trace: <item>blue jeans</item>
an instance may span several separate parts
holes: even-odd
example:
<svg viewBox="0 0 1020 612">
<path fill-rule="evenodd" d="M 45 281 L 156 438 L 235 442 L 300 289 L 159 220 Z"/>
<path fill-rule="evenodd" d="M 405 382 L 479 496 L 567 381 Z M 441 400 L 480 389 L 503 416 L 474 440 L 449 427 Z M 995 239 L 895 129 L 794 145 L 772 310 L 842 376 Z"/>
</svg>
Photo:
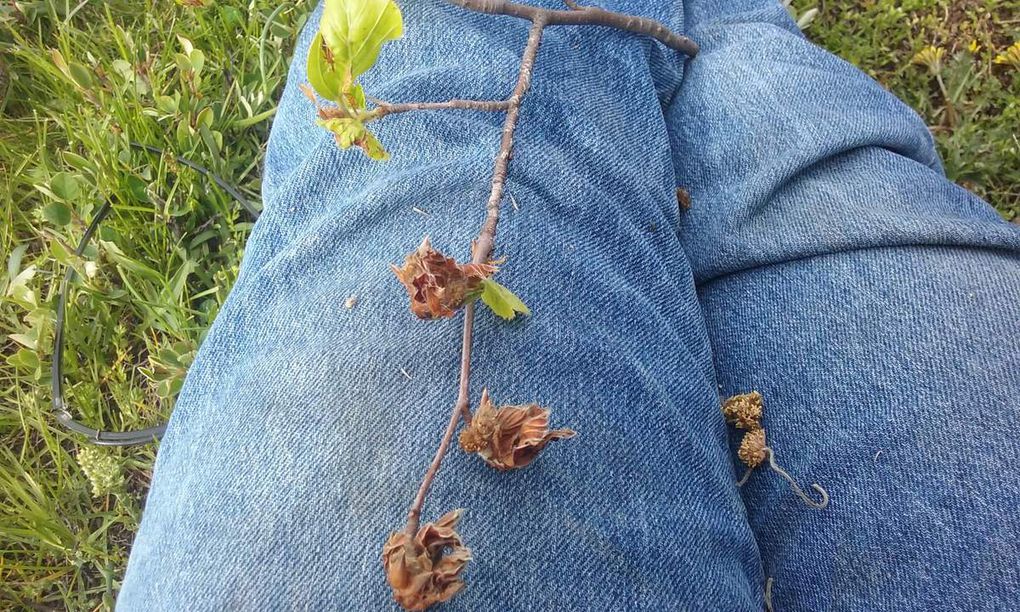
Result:
<svg viewBox="0 0 1020 612">
<path fill-rule="evenodd" d="M 428 498 L 423 520 L 466 506 L 459 530 L 475 556 L 464 572 L 468 585 L 443 610 L 761 610 L 767 578 L 776 610 L 999 610 L 1013 607 L 1020 578 L 1020 435 L 1020 234 L 980 199 L 945 180 L 927 128 L 910 109 L 851 66 L 805 41 L 781 7 L 769 0 L 610 1 L 604 7 L 655 18 L 699 41 L 702 52 L 690 61 L 644 38 L 593 26 L 548 28 L 520 120 L 495 255 L 508 257 L 498 277 L 532 308 L 533 316 L 506 323 L 479 309 L 471 393 L 476 403 L 483 385 L 502 403 L 536 402 L 552 408 L 552 426 L 577 429 L 576 439 L 554 443 L 527 469 L 504 474 L 453 448 Z M 395 609 L 380 563 L 381 546 L 403 517 L 438 443 L 456 393 L 461 319 L 420 322 L 408 311 L 407 295 L 389 270 L 427 234 L 439 249 L 464 261 L 480 226 L 503 115 L 468 111 L 405 113 L 375 124 L 393 159 L 383 164 L 337 148 L 298 89 L 317 12 L 301 38 L 270 140 L 263 184 L 265 212 L 250 236 L 240 276 L 189 374 L 165 438 L 119 600 L 121 610 Z M 528 25 L 520 20 L 469 13 L 436 0 L 401 1 L 406 31 L 363 79 L 367 93 L 391 102 L 505 98 L 514 84 Z M 803 505 L 775 473 L 760 469 L 738 490 L 737 436 L 722 420 L 719 397 L 755 389 L 766 397 L 765 425 L 778 461 L 804 484 L 820 482 L 832 497 L 822 512 Z M 690 211 L 677 207 L 677 185 L 691 193 Z"/>
</svg>

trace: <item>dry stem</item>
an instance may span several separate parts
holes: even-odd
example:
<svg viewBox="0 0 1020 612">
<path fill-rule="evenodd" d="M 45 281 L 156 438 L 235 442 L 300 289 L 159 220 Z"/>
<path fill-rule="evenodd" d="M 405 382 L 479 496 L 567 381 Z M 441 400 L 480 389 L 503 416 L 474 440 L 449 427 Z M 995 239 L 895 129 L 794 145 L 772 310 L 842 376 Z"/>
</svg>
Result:
<svg viewBox="0 0 1020 612">
<path fill-rule="evenodd" d="M 676 34 L 655 20 L 606 11 L 596 7 L 581 7 L 571 0 L 567 1 L 569 10 L 554 10 L 518 4 L 505 0 L 448 0 L 452 4 L 476 12 L 507 15 L 529 20 L 532 24 L 522 57 L 517 83 L 510 98 L 502 101 L 453 100 L 433 103 L 378 104 L 379 116 L 415 110 L 460 109 L 488 111 L 506 110 L 499 151 L 496 158 L 484 223 L 472 249 L 472 263 L 485 263 L 492 253 L 509 163 L 512 155 L 513 140 L 523 98 L 530 86 L 535 60 L 544 28 L 553 25 L 586 25 L 605 26 L 653 37 L 668 47 L 694 57 L 699 47 L 688 38 Z M 419 528 L 421 511 L 428 491 L 441 465 L 442 460 L 451 443 L 460 417 L 470 424 L 469 389 L 472 336 L 475 307 L 473 302 L 465 306 L 460 377 L 458 395 L 438 449 L 426 473 L 407 515 L 406 533 L 410 542 Z"/>
<path fill-rule="evenodd" d="M 698 45 L 689 38 L 676 34 L 660 23 L 651 19 L 607 11 L 601 8 L 580 6 L 573 2 L 566 3 L 570 10 L 554 10 L 518 4 L 508 0 L 447 0 L 452 4 L 477 12 L 506 15 L 535 21 L 541 20 L 547 25 L 585 25 L 604 26 L 650 36 L 670 48 L 684 53 L 692 57 L 698 53 Z"/>
<path fill-rule="evenodd" d="M 442 102 L 422 102 L 389 104 L 391 103 L 379 102 L 375 111 L 378 119 L 388 115 L 411 111 L 426 110 L 442 110 L 447 109 L 470 110 L 493 112 L 506 111 L 511 108 L 511 100 L 482 101 L 476 100 L 455 99 Z"/>
<path fill-rule="evenodd" d="M 519 115 L 519 108 L 530 83 L 536 57 L 545 23 L 540 17 L 533 22 L 522 58 L 516 86 L 508 101 L 509 107 L 502 131 L 500 150 L 496 157 L 486 217 L 479 235 L 473 246 L 473 263 L 484 263 L 492 251 L 509 161 L 512 154 L 513 138 Z M 421 510 L 427 493 L 440 467 L 442 460 L 452 441 L 459 419 L 463 415 L 466 423 L 470 424 L 469 391 L 471 353 L 475 305 L 472 301 L 465 308 L 460 376 L 458 395 L 441 442 L 408 512 L 405 532 L 411 540 L 419 527 Z"/>
</svg>

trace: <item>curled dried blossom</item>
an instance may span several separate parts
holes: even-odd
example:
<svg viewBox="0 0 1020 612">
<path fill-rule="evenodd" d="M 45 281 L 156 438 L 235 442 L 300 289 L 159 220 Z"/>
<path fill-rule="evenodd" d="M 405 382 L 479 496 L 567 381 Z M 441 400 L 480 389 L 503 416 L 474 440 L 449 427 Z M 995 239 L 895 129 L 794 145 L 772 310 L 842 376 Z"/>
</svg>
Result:
<svg viewBox="0 0 1020 612">
<path fill-rule="evenodd" d="M 726 420 L 739 429 L 752 430 L 762 428 L 761 421 L 763 410 L 763 400 L 761 394 L 755 390 L 750 393 L 735 395 L 725 400 L 722 406 L 722 411 Z"/>
<path fill-rule="evenodd" d="M 460 264 L 432 248 L 427 236 L 418 248 L 406 257 L 404 265 L 400 267 L 391 264 L 391 268 L 398 279 L 406 288 L 411 301 L 411 309 L 419 318 L 428 319 L 453 316 L 455 311 L 481 292 L 482 282 L 497 270 L 496 266 L 489 264 Z"/>
<path fill-rule="evenodd" d="M 681 187 L 676 188 L 676 195 L 679 207 L 683 211 L 689 210 L 691 207 L 691 197 L 688 191 Z"/>
<path fill-rule="evenodd" d="M 766 443 L 765 430 L 762 428 L 749 431 L 745 433 L 738 450 L 738 457 L 742 461 L 750 468 L 754 468 L 761 464 L 766 458 Z"/>
<path fill-rule="evenodd" d="M 387 580 L 393 591 L 395 601 L 406 610 L 423 610 L 432 605 L 449 600 L 465 586 L 460 574 L 466 564 L 471 558 L 469 549 L 463 546 L 455 527 L 463 512 L 462 508 L 448 513 L 435 522 L 422 525 L 413 539 L 409 538 L 405 532 L 393 532 L 384 546 L 382 560 Z"/>
<path fill-rule="evenodd" d="M 571 438 L 577 433 L 567 428 L 548 430 L 550 411 L 535 404 L 528 405 L 495 407 L 490 400 L 487 390 L 483 390 L 481 401 L 470 425 L 461 432 L 459 439 L 460 445 L 465 451 L 476 453 L 489 465 L 502 471 L 523 467 L 529 464 L 550 441 Z"/>
</svg>

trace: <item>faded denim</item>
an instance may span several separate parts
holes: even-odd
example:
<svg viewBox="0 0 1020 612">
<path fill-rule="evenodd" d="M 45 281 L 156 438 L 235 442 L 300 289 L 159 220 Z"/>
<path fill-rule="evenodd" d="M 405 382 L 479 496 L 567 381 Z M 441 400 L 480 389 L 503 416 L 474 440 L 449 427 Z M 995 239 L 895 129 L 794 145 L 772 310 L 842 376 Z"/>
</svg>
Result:
<svg viewBox="0 0 1020 612">
<path fill-rule="evenodd" d="M 475 555 L 464 573 L 469 586 L 442 610 L 762 610 L 765 579 L 772 576 L 776 610 L 1010 609 L 1020 582 L 1020 477 L 1017 472 L 1020 371 L 1020 233 L 979 199 L 946 180 L 926 126 L 913 112 L 860 72 L 804 40 L 779 5 L 764 1 L 690 2 L 613 2 L 605 7 L 655 17 L 700 42 L 703 52 L 692 62 L 642 38 L 600 28 L 557 27 L 546 30 L 531 90 L 523 106 L 495 252 L 508 260 L 498 279 L 521 295 L 535 315 L 508 324 L 479 309 L 471 397 L 485 385 L 499 402 L 538 402 L 552 408 L 553 425 L 578 429 L 577 439 L 553 443 L 531 467 L 500 474 L 454 448 L 425 505 L 425 521 L 459 506 L 468 508 L 459 530 Z M 301 38 L 269 143 L 263 186 L 265 210 L 248 243 L 241 274 L 188 376 L 157 459 L 154 480 L 118 604 L 121 610 L 394 610 L 379 559 L 387 533 L 400 527 L 456 396 L 461 320 L 420 322 L 408 311 L 406 294 L 387 269 L 428 234 L 438 248 L 464 259 L 482 220 L 503 115 L 459 111 L 394 115 L 376 125 L 393 158 L 384 164 L 336 147 L 298 90 L 317 13 Z M 402 1 L 406 31 L 364 78 L 366 92 L 389 101 L 504 98 L 513 86 L 528 24 L 512 19 L 467 13 L 437 0 Z M 762 470 L 737 489 L 736 438 L 721 419 L 719 397 L 754 388 L 766 395 L 765 425 L 779 461 L 804 483 L 820 482 L 833 498 L 823 512 L 803 506 L 776 475 Z M 694 204 L 686 213 L 677 207 L 675 187 L 687 188 Z"/>
</svg>

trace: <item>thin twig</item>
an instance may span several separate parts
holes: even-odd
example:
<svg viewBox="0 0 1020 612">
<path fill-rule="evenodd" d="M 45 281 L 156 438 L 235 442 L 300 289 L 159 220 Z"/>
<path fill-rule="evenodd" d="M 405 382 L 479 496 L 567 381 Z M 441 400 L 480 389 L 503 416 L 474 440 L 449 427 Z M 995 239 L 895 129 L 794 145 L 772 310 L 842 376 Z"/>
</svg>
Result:
<svg viewBox="0 0 1020 612">
<path fill-rule="evenodd" d="M 496 157 L 485 220 L 473 248 L 473 263 L 481 263 L 487 261 L 492 250 L 499 216 L 499 209 L 506 179 L 508 164 L 512 154 L 513 140 L 521 103 L 529 87 L 537 53 L 545 23 L 539 18 L 533 22 L 522 58 L 517 82 L 513 93 L 507 101 L 509 106 L 503 128 L 499 152 Z M 457 398 L 441 442 L 408 512 L 405 531 L 409 545 L 419 527 L 421 510 L 427 493 L 441 465 L 442 460 L 452 441 L 455 430 L 461 417 L 470 425 L 469 389 L 473 326 L 475 303 L 471 302 L 465 306 L 459 387 Z"/>
<path fill-rule="evenodd" d="M 487 205 L 487 216 L 473 250 L 473 264 L 486 263 L 492 251 L 509 161 L 512 155 L 514 133 L 519 115 L 520 105 L 530 85 L 534 64 L 545 23 L 540 17 L 533 22 L 522 59 L 518 80 L 510 100 L 512 104 L 507 113 L 503 128 L 500 149 L 497 155 L 492 179 L 490 195 Z"/>
<path fill-rule="evenodd" d="M 375 111 L 378 118 L 409 111 L 454 109 L 493 112 L 507 111 L 511 106 L 511 100 L 476 100 L 455 99 L 442 102 L 428 102 L 398 103 L 394 104 L 378 101 Z"/>
<path fill-rule="evenodd" d="M 670 48 L 684 53 L 691 57 L 695 56 L 699 49 L 697 44 L 689 38 L 676 34 L 659 22 L 650 19 L 608 11 L 597 7 L 568 7 L 570 10 L 554 10 L 514 3 L 508 0 L 447 0 L 452 4 L 468 10 L 485 13 L 506 15 L 529 20 L 533 22 L 540 20 L 547 25 L 588 25 L 609 27 L 650 36 Z"/>
</svg>

